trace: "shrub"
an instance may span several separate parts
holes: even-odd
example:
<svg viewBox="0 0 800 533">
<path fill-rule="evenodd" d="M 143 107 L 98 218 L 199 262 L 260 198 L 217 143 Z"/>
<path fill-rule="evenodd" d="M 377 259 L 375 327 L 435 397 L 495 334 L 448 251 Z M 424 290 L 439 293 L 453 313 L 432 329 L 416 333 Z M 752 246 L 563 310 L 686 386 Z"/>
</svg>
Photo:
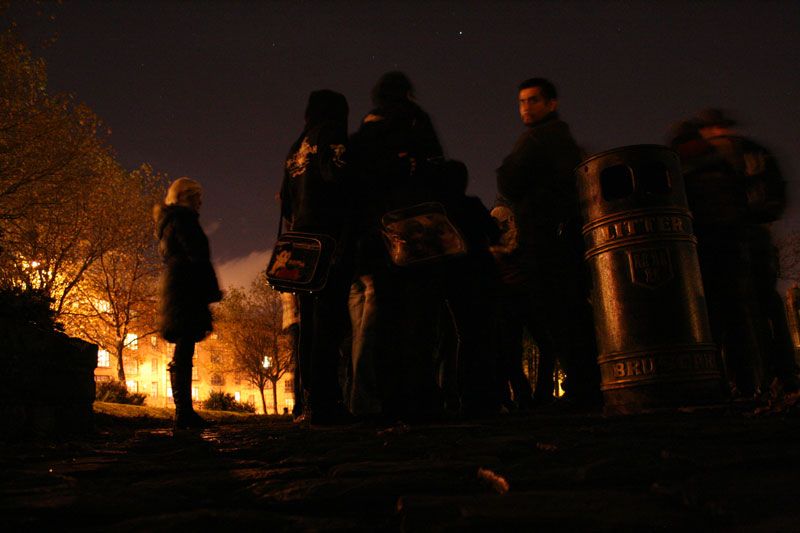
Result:
<svg viewBox="0 0 800 533">
<path fill-rule="evenodd" d="M 96 400 L 104 402 L 137 405 L 143 405 L 146 395 L 142 393 L 133 393 L 129 392 L 125 384 L 118 381 L 113 380 L 111 381 L 96 383 Z"/>
<path fill-rule="evenodd" d="M 0 317 L 34 324 L 44 329 L 57 330 L 63 330 L 63 326 L 55 321 L 55 315 L 51 308 L 52 299 L 45 291 L 36 289 L 23 289 L 16 287 L 2 287 L 0 291 Z"/>
<path fill-rule="evenodd" d="M 211 391 L 208 398 L 203 403 L 204 409 L 215 410 L 254 413 L 255 411 L 255 406 L 251 403 L 244 403 L 236 401 L 233 395 L 220 391 Z"/>
</svg>

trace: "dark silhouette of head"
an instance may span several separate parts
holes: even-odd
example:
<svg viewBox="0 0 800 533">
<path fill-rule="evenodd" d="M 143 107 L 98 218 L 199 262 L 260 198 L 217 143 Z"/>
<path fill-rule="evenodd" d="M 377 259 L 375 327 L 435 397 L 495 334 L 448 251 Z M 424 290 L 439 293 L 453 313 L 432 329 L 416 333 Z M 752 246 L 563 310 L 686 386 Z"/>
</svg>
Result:
<svg viewBox="0 0 800 533">
<path fill-rule="evenodd" d="M 346 98 L 342 94 L 326 89 L 311 92 L 309 96 L 308 103 L 305 112 L 306 127 L 312 127 L 327 121 L 332 121 L 346 125 L 349 109 Z"/>
<path fill-rule="evenodd" d="M 553 83 L 544 78 L 529 78 L 519 84 L 518 91 L 525 89 L 537 87 L 540 89 L 542 95 L 548 100 L 558 99 L 557 91 Z"/>
<path fill-rule="evenodd" d="M 684 143 L 697 140 L 701 138 L 698 130 L 698 126 L 691 120 L 683 120 L 676 123 L 670 127 L 667 137 L 668 144 L 674 149 Z"/>
<path fill-rule="evenodd" d="M 383 74 L 372 90 L 371 96 L 373 104 L 378 107 L 384 106 L 393 103 L 408 101 L 414 96 L 414 89 L 413 85 L 409 79 L 404 73 L 397 71 L 394 71 Z"/>
<path fill-rule="evenodd" d="M 723 110 L 716 108 L 708 108 L 702 110 L 696 114 L 693 120 L 695 126 L 699 128 L 712 127 L 716 126 L 717 127 L 728 128 L 737 125 L 737 122 L 728 115 Z"/>
<path fill-rule="evenodd" d="M 724 136 L 735 135 L 733 127 L 737 125 L 736 121 L 726 114 L 723 110 L 715 108 L 708 108 L 701 111 L 695 116 L 693 120 L 697 127 L 699 132 L 703 138 L 708 139 Z"/>
</svg>

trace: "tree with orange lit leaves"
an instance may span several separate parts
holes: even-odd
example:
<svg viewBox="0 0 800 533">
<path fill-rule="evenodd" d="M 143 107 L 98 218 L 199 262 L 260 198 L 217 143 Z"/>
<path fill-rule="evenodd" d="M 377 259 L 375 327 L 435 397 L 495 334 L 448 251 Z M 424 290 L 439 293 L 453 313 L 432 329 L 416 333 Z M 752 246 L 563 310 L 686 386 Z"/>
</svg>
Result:
<svg viewBox="0 0 800 533">
<path fill-rule="evenodd" d="M 127 179 L 127 174 L 114 159 L 110 149 L 100 137 L 101 122 L 86 106 L 77 104 L 70 95 L 51 95 L 47 93 L 45 65 L 41 59 L 35 59 L 11 31 L 0 32 L 0 181 L 0 282 L 5 288 L 36 289 L 52 297 L 56 318 L 60 315 L 71 292 L 94 261 L 113 246 L 117 233 L 115 208 L 120 205 L 115 186 Z"/>
<path fill-rule="evenodd" d="M 272 386 L 273 413 L 278 414 L 277 395 L 277 384 L 286 373 L 292 370 L 293 363 L 289 346 L 281 334 L 282 321 L 280 295 L 268 286 L 264 277 L 260 275 L 251 285 L 249 290 L 235 289 L 228 292 L 215 311 L 215 327 L 219 334 L 219 340 L 228 346 L 232 358 L 228 365 L 231 371 L 239 373 L 260 392 L 264 413 L 268 412 L 264 394 L 264 390 L 269 382 Z"/>
<path fill-rule="evenodd" d="M 119 166 L 106 140 L 100 120 L 88 107 L 77 103 L 72 96 L 47 92 L 46 63 L 34 57 L 14 33 L 12 25 L 0 29 L 0 200 L 0 290 L 23 291 L 35 290 L 51 299 L 55 319 L 65 324 L 69 332 L 121 354 L 121 340 L 111 341 L 147 314 L 144 310 L 130 311 L 143 305 L 140 287 L 150 284 L 153 243 L 150 207 L 155 201 L 152 194 L 158 180 L 147 167 L 131 173 Z M 110 328 L 115 335 L 98 333 Z"/>
<path fill-rule="evenodd" d="M 124 360 L 125 350 L 138 338 L 156 332 L 158 279 L 161 267 L 150 214 L 152 205 L 160 201 L 166 181 L 145 165 L 138 170 L 129 174 L 118 193 L 127 200 L 116 212 L 116 233 L 114 246 L 100 255 L 86 271 L 70 297 L 61 314 L 67 332 L 98 344 L 116 358 L 118 381 L 125 382 Z"/>
<path fill-rule="evenodd" d="M 13 23 L 0 27 L 0 291 L 16 294 L 33 291 L 50 300 L 54 317 L 68 333 L 95 343 L 117 356 L 118 379 L 124 381 L 124 352 L 133 339 L 153 331 L 156 308 L 156 288 L 159 266 L 151 216 L 151 206 L 160 201 L 166 181 L 145 166 L 133 172 L 126 171 L 115 159 L 99 118 L 86 106 L 78 103 L 72 95 L 48 93 L 45 61 L 35 58 L 13 32 Z M 6 6 L 0 1 L 0 23 Z"/>
</svg>

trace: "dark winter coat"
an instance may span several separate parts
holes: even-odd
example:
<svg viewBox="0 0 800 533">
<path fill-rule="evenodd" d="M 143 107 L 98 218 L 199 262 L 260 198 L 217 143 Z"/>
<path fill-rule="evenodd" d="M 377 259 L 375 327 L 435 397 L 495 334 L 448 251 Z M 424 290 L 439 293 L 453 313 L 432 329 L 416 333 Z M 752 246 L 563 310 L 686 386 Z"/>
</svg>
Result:
<svg viewBox="0 0 800 533">
<path fill-rule="evenodd" d="M 558 118 L 557 113 L 552 113 L 541 122 L 529 128 L 517 141 L 510 155 L 506 157 L 497 172 L 498 191 L 508 203 L 514 213 L 518 230 L 518 247 L 516 254 L 520 262 L 528 268 L 535 267 L 534 275 L 541 274 L 566 273 L 565 267 L 579 261 L 580 225 L 579 210 L 574 169 L 581 161 L 583 153 L 572 136 L 567 124 Z"/>
<path fill-rule="evenodd" d="M 347 139 L 346 128 L 333 121 L 326 121 L 306 129 L 290 150 L 284 166 L 284 177 L 281 189 L 281 196 L 283 216 L 289 222 L 290 230 L 315 233 L 324 233 L 339 239 L 346 220 L 349 215 L 348 208 L 349 201 L 346 195 L 345 156 Z"/>
<path fill-rule="evenodd" d="M 747 223 L 747 197 L 745 180 L 735 172 L 727 160 L 707 141 L 699 137 L 675 145 L 675 149 L 680 157 L 688 203 L 693 216 L 693 224 L 695 232 L 698 236 L 708 230 L 715 234 L 728 231 L 735 231 L 735 226 L 741 226 Z"/>
<path fill-rule="evenodd" d="M 192 209 L 178 205 L 156 207 L 156 234 L 159 241 L 159 251 L 165 266 L 161 279 L 160 331 L 163 338 L 171 343 L 180 340 L 197 342 L 205 338 L 212 330 L 212 319 L 208 304 L 221 300 L 222 294 L 211 262 L 208 240 L 198 221 L 198 213 Z"/>
<path fill-rule="evenodd" d="M 732 135 L 724 135 L 707 140 L 729 164 L 739 178 L 743 180 L 747 198 L 747 214 L 748 222 L 756 224 L 773 222 L 781 218 L 786 207 L 786 183 L 775 158 L 766 148 L 748 138 Z"/>
<path fill-rule="evenodd" d="M 497 172 L 498 191 L 510 203 L 519 227 L 519 245 L 524 246 L 537 244 L 533 241 L 539 232 L 557 235 L 560 225 L 573 221 L 579 214 L 574 169 L 581 161 L 582 153 L 571 134 L 568 126 L 554 112 L 543 121 L 531 127 L 520 136 L 511 153 L 504 160 Z"/>
<path fill-rule="evenodd" d="M 391 210 L 406 207 L 434 199 L 430 179 L 431 174 L 442 157 L 442 148 L 429 116 L 412 101 L 402 100 L 377 108 L 369 113 L 358 130 L 350 139 L 350 161 L 355 190 L 354 194 L 359 198 L 356 207 L 357 269 L 363 273 L 385 268 L 387 264 L 386 254 L 380 235 L 380 220 L 382 215 Z"/>
</svg>

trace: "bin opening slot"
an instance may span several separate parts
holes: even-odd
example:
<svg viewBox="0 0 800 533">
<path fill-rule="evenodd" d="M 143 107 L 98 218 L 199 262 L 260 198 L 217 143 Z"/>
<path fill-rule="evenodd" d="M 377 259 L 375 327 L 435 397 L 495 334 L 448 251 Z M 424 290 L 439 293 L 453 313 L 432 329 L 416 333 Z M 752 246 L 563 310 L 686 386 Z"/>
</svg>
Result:
<svg viewBox="0 0 800 533">
<path fill-rule="evenodd" d="M 638 189 L 645 194 L 668 194 L 671 190 L 671 182 L 668 170 L 661 162 L 648 162 L 637 168 L 636 176 Z"/>
<path fill-rule="evenodd" d="M 603 199 L 607 201 L 619 200 L 630 196 L 633 192 L 633 177 L 630 169 L 624 165 L 616 165 L 605 168 L 601 171 L 600 176 L 601 187 Z"/>
</svg>

